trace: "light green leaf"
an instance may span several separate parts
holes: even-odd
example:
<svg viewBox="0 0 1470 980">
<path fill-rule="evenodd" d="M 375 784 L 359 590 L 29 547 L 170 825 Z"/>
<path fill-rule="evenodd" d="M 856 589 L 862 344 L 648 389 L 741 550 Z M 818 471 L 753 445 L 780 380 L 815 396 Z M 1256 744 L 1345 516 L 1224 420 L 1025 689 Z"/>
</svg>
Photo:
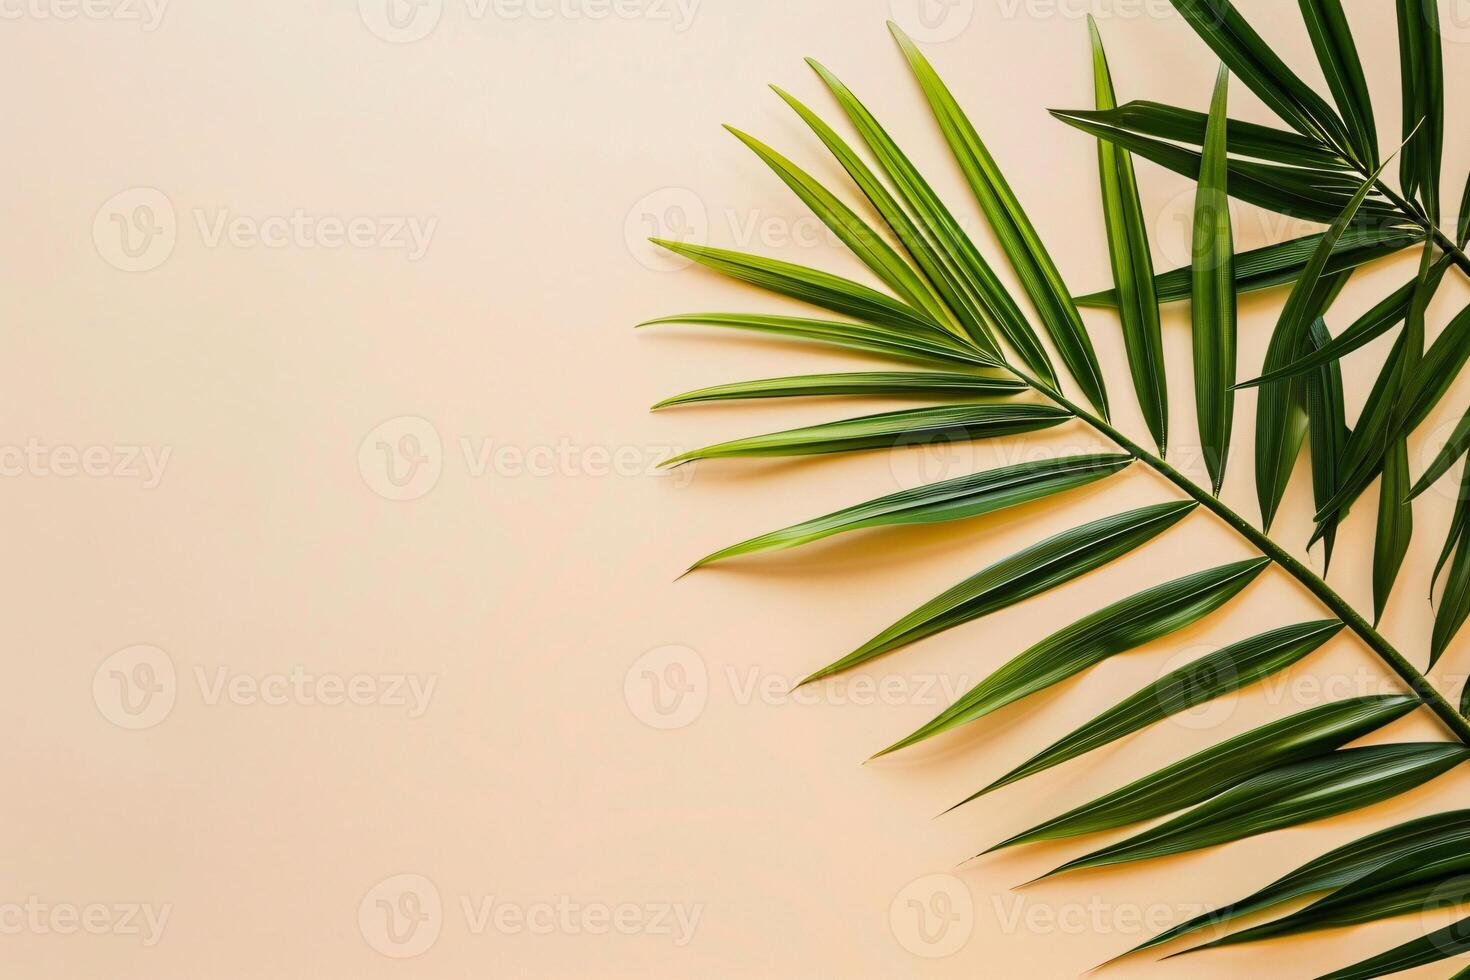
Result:
<svg viewBox="0 0 1470 980">
<path fill-rule="evenodd" d="M 1233 234 L 1227 194 L 1225 128 L 1229 71 L 1221 65 L 1212 100 L 1195 203 L 1193 226 L 1192 326 L 1196 405 L 1201 446 L 1215 495 L 1219 493 L 1225 474 L 1232 432 L 1236 365 L 1237 329 Z"/>
<path fill-rule="evenodd" d="M 1404 859 L 1415 859 L 1448 846 L 1463 849 L 1470 848 L 1470 810 L 1460 809 L 1418 818 L 1360 838 L 1309 861 L 1246 898 L 1177 925 L 1129 951 L 1134 952 L 1158 946 L 1185 935 L 1309 895 L 1331 891 L 1370 877 L 1381 869 Z"/>
<path fill-rule="evenodd" d="M 980 439 L 1033 431 L 1057 425 L 1073 417 L 1068 411 L 1043 404 L 1001 405 L 982 404 L 923 408 L 876 414 L 734 440 L 677 455 L 660 465 L 667 467 L 707 458 L 813 455 L 943 441 Z"/>
<path fill-rule="evenodd" d="M 910 613 L 847 656 L 811 674 L 803 684 L 843 671 L 903 646 L 1015 604 L 1093 570 L 1137 548 L 1181 520 L 1198 505 L 1191 500 L 1149 506 L 1093 521 L 1046 539 L 984 569 Z"/>
<path fill-rule="evenodd" d="M 857 529 L 894 525 L 921 525 L 964 519 L 1043 498 L 1097 481 L 1120 471 L 1133 461 L 1131 456 L 1114 454 L 1077 456 L 1021 464 L 973 474 L 884 496 L 805 522 L 759 536 L 715 552 L 692 565 L 691 570 L 719 560 L 765 550 L 788 548 Z"/>
<path fill-rule="evenodd" d="M 1351 966 L 1321 976 L 1317 980 L 1370 980 L 1455 956 L 1470 950 L 1470 918 L 1465 918 Z M 1455 980 L 1465 976 L 1465 970 L 1455 974 Z"/>
<path fill-rule="evenodd" d="M 1070 373 L 1091 404 L 1106 418 L 1108 406 L 1104 380 L 1089 338 L 1070 293 L 1041 240 L 989 152 L 944 83 L 907 35 L 890 21 L 889 27 L 904 53 L 955 156 L 1002 247 L 1030 297 Z"/>
</svg>

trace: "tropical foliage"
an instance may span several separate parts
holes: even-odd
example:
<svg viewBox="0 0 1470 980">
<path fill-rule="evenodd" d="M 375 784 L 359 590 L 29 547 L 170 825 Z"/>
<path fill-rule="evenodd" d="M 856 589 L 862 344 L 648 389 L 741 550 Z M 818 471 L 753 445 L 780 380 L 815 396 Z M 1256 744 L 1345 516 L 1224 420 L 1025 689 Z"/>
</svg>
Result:
<svg viewBox="0 0 1470 980">
<path fill-rule="evenodd" d="M 949 207 L 853 91 L 823 65 L 810 61 L 858 138 L 853 144 L 791 93 L 775 90 L 845 170 L 876 227 L 815 178 L 756 137 L 732 130 L 875 276 L 882 289 L 795 264 L 691 243 L 657 242 L 711 270 L 824 311 L 823 317 L 699 312 L 651 321 L 735 328 L 857 350 L 894 363 L 893 370 L 787 377 L 706 388 L 668 399 L 659 406 L 738 399 L 885 394 L 922 397 L 936 404 L 742 438 L 680 455 L 669 464 L 716 457 L 788 456 L 869 450 L 937 439 L 1004 439 L 1073 421 L 1090 427 L 1118 450 L 1004 467 L 884 496 L 735 544 L 698 561 L 694 567 L 873 527 L 951 522 L 1047 499 L 1140 465 L 1160 475 L 1178 499 L 1139 506 L 1045 538 L 988 565 L 809 677 L 807 683 L 859 666 L 1042 593 L 1145 546 L 1200 508 L 1242 536 L 1260 556 L 1161 582 L 1065 626 L 1012 658 L 925 725 L 878 754 L 898 751 L 1049 688 L 1113 656 L 1183 629 L 1228 604 L 1271 564 L 1298 580 L 1330 614 L 1320 620 L 1276 626 L 1188 664 L 1124 699 L 963 801 L 967 802 L 1286 669 L 1347 630 L 1404 682 L 1406 693 L 1352 698 L 1293 713 L 1192 755 L 997 844 L 1003 848 L 1168 819 L 1059 866 L 1052 874 L 1196 850 L 1351 811 L 1414 789 L 1470 759 L 1470 722 L 1377 629 L 1414 533 L 1412 500 L 1460 466 L 1470 449 L 1470 411 L 1423 473 L 1411 473 L 1406 440 L 1438 407 L 1470 355 L 1470 307 L 1430 336 L 1426 310 L 1448 272 L 1469 275 L 1470 199 L 1446 232 L 1439 193 L 1445 118 L 1440 32 L 1434 0 L 1397 0 L 1404 126 L 1396 146 L 1383 148 L 1351 28 L 1339 0 L 1298 0 L 1332 100 L 1302 81 L 1226 0 L 1171 0 L 1222 66 L 1205 110 L 1142 101 L 1118 102 L 1099 33 L 1092 27 L 1093 107 L 1052 113 L 1095 140 L 1112 287 L 1075 298 L 992 155 L 924 54 L 895 26 L 892 32 L 1030 308 L 1013 296 Z M 1169 930 L 1138 947 L 1147 949 L 1308 896 L 1312 904 L 1206 943 L 1214 947 L 1349 925 L 1470 899 L 1470 810 L 1456 810 L 1390 827 L 1318 857 L 1232 904 Z M 1329 562 L 1339 523 L 1370 487 L 1379 486 L 1370 617 L 1362 614 L 1268 533 L 1305 444 L 1317 511 L 1313 539 Z M 1169 421 L 1159 304 L 1190 301 L 1197 430 L 1209 481 L 1202 487 L 1166 461 Z M 1196 181 L 1191 264 L 1155 271 L 1133 159 L 1138 156 Z M 1433 577 L 1443 584 L 1425 662 L 1432 668 L 1470 616 L 1470 465 L 1462 467 L 1455 516 Z M 1110 422 L 1110 393 L 1078 306 L 1115 309 L 1150 449 Z M 1416 276 L 1336 334 L 1325 322 L 1333 302 L 1357 267 L 1409 248 L 1420 255 Z M 1234 455 L 1236 391 L 1247 387 L 1258 397 L 1253 451 L 1259 523 L 1248 521 L 1217 496 Z M 1238 382 L 1237 299 L 1240 293 L 1290 285 L 1257 376 Z M 1470 918 L 1328 976 L 1373 978 L 1470 950 Z M 1326 226 L 1303 238 L 1236 253 L 1228 198 Z M 1379 337 L 1397 334 L 1354 425 L 1347 422 L 1340 361 Z M 1432 711 L 1453 738 L 1442 742 L 1348 745 L 1416 710 Z M 1230 118 L 1232 83 L 1244 84 L 1282 120 L 1279 128 Z"/>
</svg>

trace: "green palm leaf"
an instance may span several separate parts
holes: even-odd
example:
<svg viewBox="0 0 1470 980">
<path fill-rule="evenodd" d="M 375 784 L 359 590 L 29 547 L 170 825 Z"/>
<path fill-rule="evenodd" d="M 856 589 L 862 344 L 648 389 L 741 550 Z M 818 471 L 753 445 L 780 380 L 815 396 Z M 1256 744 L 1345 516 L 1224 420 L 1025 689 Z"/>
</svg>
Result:
<svg viewBox="0 0 1470 980">
<path fill-rule="evenodd" d="M 1405 194 L 1419 199 L 1432 222 L 1439 221 L 1439 188 L 1444 136 L 1443 72 L 1437 0 L 1397 0 L 1405 148 L 1401 167 L 1400 182 Z"/>
<path fill-rule="evenodd" d="M 1009 260 L 1021 280 L 1069 371 L 1091 404 L 1106 418 L 1108 406 L 1105 384 L 1092 345 L 1070 293 L 1030 221 L 989 152 L 941 79 L 909 38 L 891 21 L 889 26 L 904 53 L 965 176 Z"/>
<path fill-rule="evenodd" d="M 1444 446 L 1424 472 L 1409 494 L 1410 499 L 1416 498 L 1446 474 L 1455 463 L 1470 450 L 1470 408 L 1459 422 Z"/>
<path fill-rule="evenodd" d="M 969 475 L 884 496 L 833 513 L 743 541 L 699 559 L 690 570 L 728 558 L 767 550 L 793 547 L 852 530 L 893 525 L 923 525 L 968 518 L 1029 502 L 1085 485 L 1119 472 L 1133 461 L 1131 456 L 1113 454 L 1065 457 L 1058 460 L 1030 462 Z"/>
<path fill-rule="evenodd" d="M 757 314 L 693 313 L 658 318 L 640 323 L 639 327 L 666 324 L 683 324 L 735 328 L 866 352 L 907 361 L 914 360 L 985 367 L 997 365 L 996 360 L 971 348 L 965 348 L 939 334 L 912 335 L 868 324 Z"/>
<path fill-rule="evenodd" d="M 1022 382 L 1006 377 L 937 372 L 855 372 L 791 376 L 710 386 L 666 398 L 655 404 L 654 409 L 706 402 L 795 397 L 847 395 L 871 396 L 890 395 L 938 396 L 945 395 L 970 397 L 1015 395 L 1028 389 Z"/>
<path fill-rule="evenodd" d="M 1207 129 L 1194 212 L 1192 315 L 1196 406 L 1201 445 L 1214 492 L 1218 495 L 1225 476 L 1233 420 L 1237 316 L 1233 237 L 1227 192 L 1225 129 L 1229 71 L 1222 65 L 1218 74 Z"/>
<path fill-rule="evenodd" d="M 1370 879 L 1382 869 L 1404 860 L 1422 861 L 1425 855 L 1437 853 L 1446 848 L 1464 850 L 1470 847 L 1470 811 L 1462 809 L 1421 817 L 1360 838 L 1309 861 L 1244 899 L 1196 917 L 1171 928 L 1129 951 L 1135 952 L 1161 945 L 1183 936 L 1309 895 L 1337 890 L 1353 883 Z"/>
<path fill-rule="evenodd" d="M 1206 800 L 1257 775 L 1330 752 L 1403 716 L 1414 708 L 1418 700 L 1407 696 L 1374 696 L 1329 703 L 1274 721 L 1197 753 L 993 846 L 990 851 L 1042 840 L 1052 840 L 1099 832 L 1154 818 Z"/>
<path fill-rule="evenodd" d="M 1465 533 L 1470 524 L 1470 465 L 1467 465 L 1463 481 L 1455 519 L 1443 554 L 1434 574 L 1436 581 L 1445 562 L 1450 548 L 1455 546 L 1455 555 L 1434 622 L 1431 641 L 1430 668 L 1438 661 L 1470 615 L 1470 537 Z M 1470 684 L 1467 684 L 1462 700 L 1470 700 Z"/>
<path fill-rule="evenodd" d="M 1317 980 L 1370 980 L 1448 958 L 1470 950 L 1470 918 L 1466 918 L 1354 965 L 1321 976 Z M 1459 980 L 1466 975 L 1466 971 L 1460 971 L 1452 980 Z"/>
<path fill-rule="evenodd" d="M 1366 167 L 1378 166 L 1378 141 L 1371 98 L 1351 31 L 1339 0 L 1299 0 L 1300 9 L 1341 118 L 1346 126 L 1349 147 Z"/>
<path fill-rule="evenodd" d="M 1168 401 L 1158 300 L 1154 288 L 1154 272 L 1135 174 L 1129 152 L 1099 140 L 1098 157 L 1108 244 L 1127 355 L 1140 408 L 1161 455 L 1165 455 L 1168 438 Z M 1096 101 L 1100 110 L 1115 106 L 1115 96 L 1106 56 L 1095 22 L 1089 17 Z"/>
<path fill-rule="evenodd" d="M 1444 743 L 1402 743 L 1341 750 L 1256 775 L 1182 815 L 1117 844 L 1105 847 L 1058 867 L 1049 874 L 1155 858 L 1222 844 L 1369 806 L 1413 789 L 1470 759 L 1470 746 Z"/>
<path fill-rule="evenodd" d="M 1304 380 L 1311 458 L 1314 499 L 1316 506 L 1321 506 L 1333 493 L 1338 483 L 1342 459 L 1349 433 L 1346 423 L 1343 385 L 1340 365 L 1336 360 L 1317 365 Z M 1324 571 L 1330 567 L 1337 527 L 1342 515 L 1334 515 L 1322 522 L 1319 534 L 1324 543 Z M 1317 353 L 1330 346 L 1330 336 L 1322 319 L 1313 322 L 1308 339 L 1310 345 Z"/>
<path fill-rule="evenodd" d="M 1320 242 L 1323 234 L 1318 233 L 1235 254 L 1235 288 L 1238 293 L 1252 292 L 1296 281 Z M 1324 270 L 1324 275 L 1352 269 L 1403 250 L 1424 240 L 1423 232 L 1392 227 L 1349 227 L 1340 237 Z M 1157 275 L 1154 282 L 1157 296 L 1161 303 L 1185 299 L 1191 296 L 1192 268 L 1186 266 Z M 1117 291 L 1111 289 L 1076 297 L 1077 305 L 1085 307 L 1116 308 L 1118 304 Z"/>
<path fill-rule="evenodd" d="M 1405 438 L 1398 438 L 1386 453 L 1376 532 L 1373 570 L 1374 620 L 1380 620 L 1409 546 L 1413 528 L 1412 506 L 1407 499 L 1409 484 L 1407 446 Z"/>
<path fill-rule="evenodd" d="M 978 719 L 1013 702 L 1066 679 L 1118 653 L 1133 649 L 1191 624 L 1228 602 L 1258 576 L 1269 560 L 1262 557 L 1201 572 L 1149 589 L 1102 609 L 1049 636 L 1012 659 L 925 726 L 876 754 L 882 756 Z"/>
<path fill-rule="evenodd" d="M 1057 425 L 1073 417 L 1067 411 L 1047 405 L 998 405 L 984 404 L 926 408 L 889 412 L 777 432 L 720 443 L 677 455 L 660 465 L 670 467 L 702 459 L 715 458 L 810 455 L 854 451 L 944 440 L 972 440 L 1033 431 Z"/>
<path fill-rule="evenodd" d="M 1173 502 L 1141 508 L 1091 522 L 1048 538 L 977 573 L 912 612 L 845 657 L 809 675 L 803 684 L 852 668 L 882 654 L 1020 602 L 1095 569 L 1135 549 L 1184 518 L 1197 505 L 1192 502 Z"/>
<path fill-rule="evenodd" d="M 1192 707 L 1247 686 L 1295 664 L 1342 630 L 1344 624 L 1333 619 L 1281 628 L 1232 644 L 1167 674 L 1080 727 L 981 790 L 980 796 L 1086 753 Z"/>
</svg>

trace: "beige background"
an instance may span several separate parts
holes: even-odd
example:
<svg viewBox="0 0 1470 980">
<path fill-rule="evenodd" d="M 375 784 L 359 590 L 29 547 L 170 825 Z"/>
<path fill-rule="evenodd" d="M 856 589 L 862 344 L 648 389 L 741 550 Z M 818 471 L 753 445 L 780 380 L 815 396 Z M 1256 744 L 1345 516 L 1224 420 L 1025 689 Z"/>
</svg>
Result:
<svg viewBox="0 0 1470 980">
<path fill-rule="evenodd" d="M 11 789 L 0 822 L 9 846 L 0 876 L 0 971 L 11 977 L 119 978 L 670 977 L 1066 977 L 1363 832 L 1464 799 L 1465 774 L 1352 816 L 1195 855 L 1009 890 L 1094 842 L 1025 849 L 954 867 L 983 846 L 1190 750 L 1323 699 L 1394 688 L 1364 648 L 1344 637 L 1278 680 L 932 821 L 936 813 L 1163 670 L 1225 642 L 1321 612 L 1282 575 L 1267 575 L 1223 613 L 960 733 L 876 765 L 858 765 L 1032 640 L 1144 583 L 1249 554 L 1220 524 L 1196 514 L 1152 547 L 1063 589 L 911 649 L 794 701 L 785 687 L 960 578 L 1045 532 L 1170 495 L 1141 470 L 1049 505 L 945 528 L 859 535 L 671 581 L 690 559 L 737 539 L 923 480 L 1096 444 L 1081 428 L 941 454 L 871 453 L 815 461 L 722 463 L 655 477 L 651 465 L 671 450 L 869 408 L 831 403 L 646 412 L 654 399 L 702 384 L 858 364 L 862 359 L 697 329 L 631 330 L 642 318 L 695 309 L 790 309 L 704 273 L 672 274 L 641 238 L 657 230 L 858 274 L 777 181 L 717 125 L 745 126 L 845 189 L 819 148 L 763 85 L 779 81 L 836 117 L 800 57 L 818 55 L 851 83 L 974 227 L 975 213 L 882 21 L 894 14 L 919 29 L 1077 290 L 1107 284 L 1093 145 L 1043 112 L 1091 102 L 1083 11 L 1098 12 L 1121 95 L 1204 106 L 1216 65 L 1162 0 L 955 0 L 918 16 L 915 0 L 623 0 L 619 5 L 432 1 L 395 27 L 370 0 L 135 6 L 37 0 L 4 8 L 4 44 L 3 427 L 9 682 L 0 686 L 0 761 Z M 1309 976 L 1408 938 L 1439 920 L 1410 918 L 1160 966 L 1138 958 L 1108 976 Z M 1384 631 L 1421 662 L 1429 633 L 1428 564 L 1444 539 L 1450 500 L 1433 492 L 1416 505 L 1417 535 Z M 1387 146 L 1399 128 L 1391 4 L 1349 0 Z M 1182 261 L 1189 182 L 1139 166 L 1160 268 Z M 1193 432 L 1185 307 L 1168 309 L 1176 456 L 1188 463 Z M 1331 580 L 1366 608 L 1374 495 L 1345 528 Z M 1240 3 L 1291 63 L 1321 83 L 1292 3 Z M 1123 425 L 1142 433 L 1113 317 L 1087 313 Z M 1411 274 L 1409 257 L 1356 276 L 1333 318 L 1333 329 Z M 1448 91 L 1459 106 L 1470 70 L 1470 11 L 1446 1 Z M 1282 292 L 1245 300 L 1241 371 L 1255 373 Z M 1443 439 L 1470 392 L 1463 380 L 1412 444 L 1416 472 Z M 1304 230 L 1243 206 L 1235 218 L 1242 248 Z M 1277 529 L 1285 541 L 1305 541 L 1311 496 L 1303 465 Z M 1348 362 L 1350 412 L 1360 405 L 1385 348 L 1376 344 Z M 1254 516 L 1249 452 L 1237 449 L 1225 496 Z M 1457 130 L 1447 151 L 1446 194 L 1452 211 L 1470 148 Z M 1454 274 L 1432 312 L 1435 331 L 1470 295 Z M 1438 673 L 1457 696 L 1470 651 L 1462 636 Z M 1415 716 L 1379 738 L 1441 738 L 1433 719 Z M 1264 109 L 1237 85 L 1233 112 L 1265 122 Z M 1254 397 L 1240 399 L 1238 433 L 1250 436 Z"/>
</svg>

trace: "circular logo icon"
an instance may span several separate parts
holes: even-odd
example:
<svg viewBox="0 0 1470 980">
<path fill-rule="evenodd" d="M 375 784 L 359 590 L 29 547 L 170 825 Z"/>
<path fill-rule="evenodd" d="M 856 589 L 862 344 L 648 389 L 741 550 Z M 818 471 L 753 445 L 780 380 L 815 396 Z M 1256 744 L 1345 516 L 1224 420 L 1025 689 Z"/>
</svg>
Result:
<svg viewBox="0 0 1470 980">
<path fill-rule="evenodd" d="M 709 684 L 706 664 L 697 652 L 687 646 L 667 645 L 646 652 L 632 664 L 625 675 L 624 690 L 625 701 L 634 716 L 650 727 L 661 730 L 671 730 L 686 727 L 701 715 L 707 703 Z"/>
<path fill-rule="evenodd" d="M 358 921 L 361 934 L 370 947 L 382 955 L 393 958 L 409 958 L 419 956 L 432 947 L 439 937 L 443 923 L 443 911 L 440 893 L 432 881 L 419 874 L 398 874 L 380 881 L 365 894 L 358 908 Z"/>
<path fill-rule="evenodd" d="M 971 937 L 975 920 L 973 897 L 965 883 L 955 876 L 941 873 L 924 876 L 911 882 L 896 895 L 890 906 L 890 925 L 894 936 L 902 947 L 915 956 L 934 959 L 951 956 L 963 948 Z"/>
<path fill-rule="evenodd" d="M 410 43 L 423 39 L 435 30 L 443 14 L 443 0 L 359 0 L 359 13 L 365 25 L 376 36 L 385 41 L 396 44 Z"/>
<path fill-rule="evenodd" d="M 94 244 L 100 256 L 113 267 L 126 272 L 145 272 L 159 267 L 171 256 L 177 241 L 177 222 L 174 209 L 168 197 L 154 187 L 135 187 L 120 192 L 107 200 L 96 213 L 92 230 Z"/>
<path fill-rule="evenodd" d="M 93 698 L 101 714 L 110 722 L 125 729 L 140 730 L 156 726 L 166 719 L 171 712 L 177 698 L 177 676 L 172 659 L 162 650 L 152 645 L 136 645 L 119 650 L 105 659 L 93 676 Z"/>
<path fill-rule="evenodd" d="M 625 243 L 631 255 L 642 265 L 650 270 L 663 272 L 680 270 L 691 264 L 691 260 L 652 243 L 649 239 L 656 238 L 682 243 L 702 243 L 708 239 L 708 213 L 703 201 L 695 192 L 686 188 L 673 187 L 658 190 L 646 195 L 633 205 L 626 216 L 624 229 Z"/>
<path fill-rule="evenodd" d="M 975 11 L 975 0 L 890 0 L 891 19 L 916 41 L 928 43 L 942 43 L 955 39 L 967 29 L 973 19 Z"/>
<path fill-rule="evenodd" d="M 1237 673 L 1228 663 L 1220 663 L 1214 671 L 1198 674 L 1187 679 L 1172 679 L 1158 690 L 1159 706 L 1170 712 L 1169 719 L 1171 723 L 1192 731 L 1211 730 L 1228 721 L 1234 715 L 1237 705 L 1237 694 L 1233 691 L 1215 698 L 1185 707 L 1198 698 L 1202 690 L 1221 684 L 1235 681 Z M 1198 644 L 1180 651 L 1167 659 L 1160 670 L 1160 677 L 1218 651 L 1218 647 L 1206 644 Z"/>
<path fill-rule="evenodd" d="M 382 423 L 366 436 L 359 447 L 358 463 L 363 479 L 372 490 L 388 500 L 407 501 L 418 499 L 430 492 L 437 483 L 442 472 L 443 456 L 442 445 L 437 428 L 428 420 L 414 416 L 401 416 Z"/>
</svg>

